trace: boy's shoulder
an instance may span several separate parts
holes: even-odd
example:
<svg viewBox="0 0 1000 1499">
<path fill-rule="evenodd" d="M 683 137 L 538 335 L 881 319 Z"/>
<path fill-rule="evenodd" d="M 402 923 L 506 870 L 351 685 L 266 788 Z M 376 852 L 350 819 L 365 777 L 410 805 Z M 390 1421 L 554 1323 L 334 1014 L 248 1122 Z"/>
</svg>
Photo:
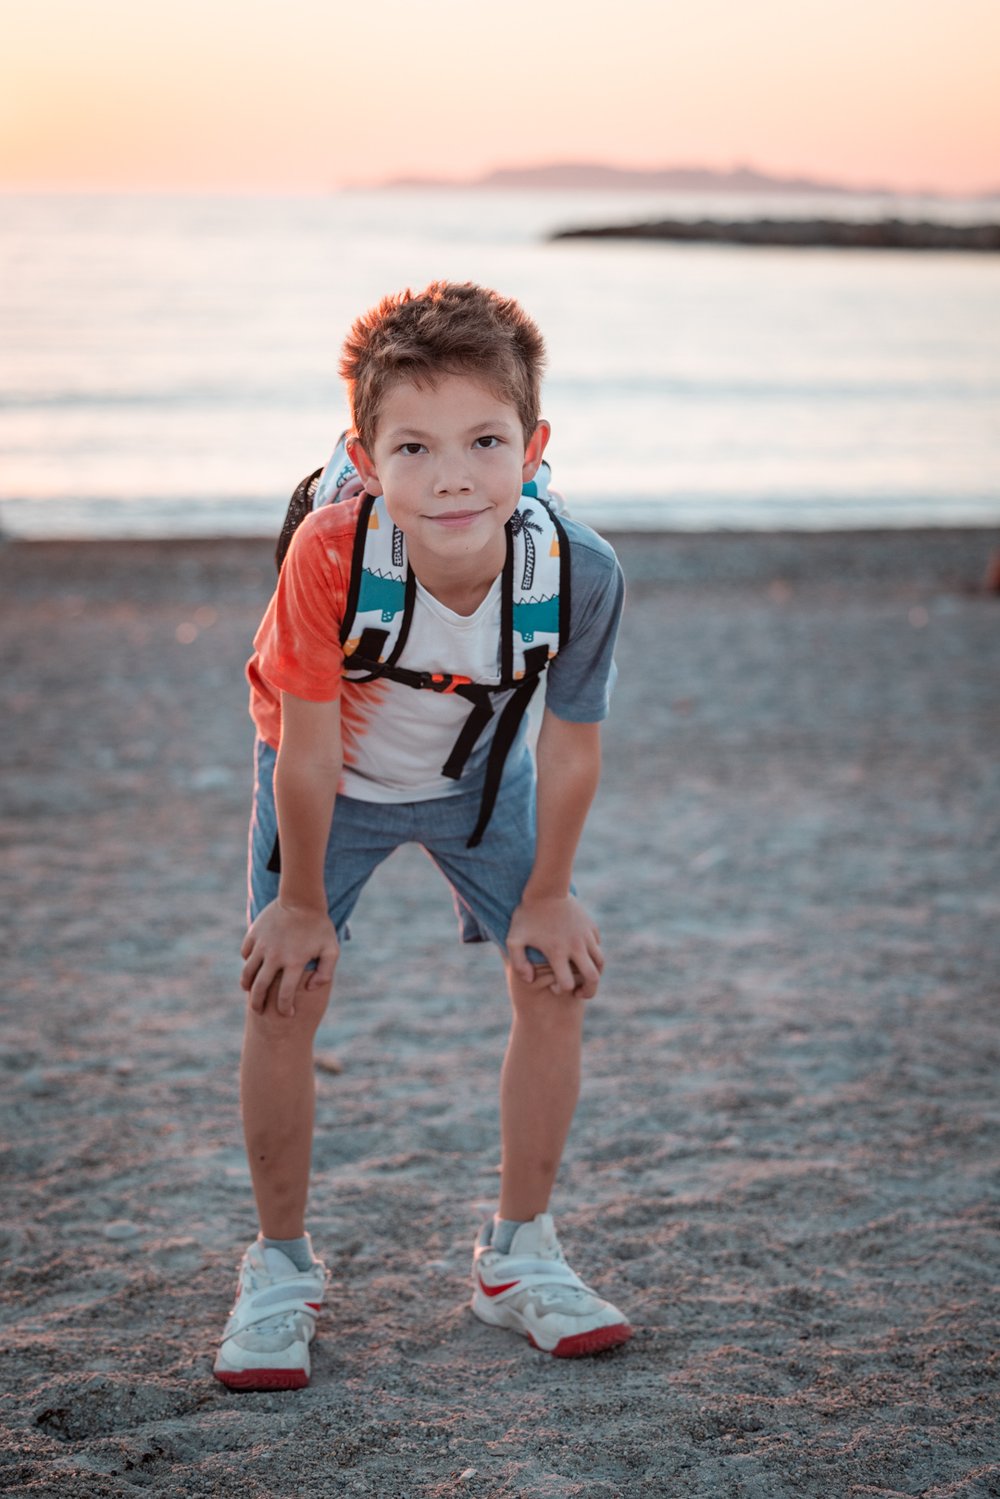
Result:
<svg viewBox="0 0 1000 1499">
<path fill-rule="evenodd" d="M 584 564 L 604 574 L 617 570 L 619 565 L 616 553 L 610 543 L 598 533 L 584 523 L 567 514 L 561 514 L 559 519 L 569 541 L 572 559 L 575 564 L 579 556 Z"/>
<path fill-rule="evenodd" d="M 584 523 L 563 514 L 560 521 L 569 544 L 572 606 L 571 618 L 581 624 L 583 616 L 615 610 L 620 611 L 625 585 L 622 569 L 614 549 L 608 541 Z"/>
<path fill-rule="evenodd" d="M 324 505 L 307 513 L 295 529 L 287 548 L 287 552 L 279 562 L 279 570 L 282 576 L 287 572 L 303 581 L 308 577 L 328 576 L 331 570 L 345 588 L 350 576 L 359 512 L 364 496 L 362 494 L 339 503 Z"/>
</svg>

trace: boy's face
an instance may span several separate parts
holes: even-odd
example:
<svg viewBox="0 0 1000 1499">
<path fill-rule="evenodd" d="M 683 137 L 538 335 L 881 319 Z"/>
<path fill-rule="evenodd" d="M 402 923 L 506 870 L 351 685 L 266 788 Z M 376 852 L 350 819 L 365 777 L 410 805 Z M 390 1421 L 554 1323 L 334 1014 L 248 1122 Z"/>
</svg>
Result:
<svg viewBox="0 0 1000 1499">
<path fill-rule="evenodd" d="M 406 536 L 412 552 L 443 561 L 479 556 L 499 570 L 505 554 L 504 528 L 518 504 L 523 483 L 536 474 L 549 434 L 548 423 L 540 421 L 527 445 L 516 408 L 502 400 L 476 378 L 462 374 L 443 375 L 432 385 L 418 386 L 403 380 L 391 387 L 382 404 L 371 452 L 356 439 L 349 442 L 349 452 L 370 493 L 384 494 L 389 514 Z"/>
</svg>

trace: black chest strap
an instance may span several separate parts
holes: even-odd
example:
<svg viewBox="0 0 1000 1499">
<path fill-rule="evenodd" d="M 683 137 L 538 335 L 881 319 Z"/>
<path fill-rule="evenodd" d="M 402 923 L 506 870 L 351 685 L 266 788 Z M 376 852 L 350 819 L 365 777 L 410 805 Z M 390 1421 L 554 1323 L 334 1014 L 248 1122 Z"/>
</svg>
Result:
<svg viewBox="0 0 1000 1499">
<path fill-rule="evenodd" d="M 525 671 L 521 678 L 502 680 L 496 684 L 475 683 L 464 677 L 443 673 L 421 672 L 378 661 L 379 649 L 385 638 L 384 632 L 366 629 L 349 661 L 350 669 L 364 670 L 368 675 L 357 680 L 362 683 L 384 678 L 415 688 L 460 696 L 471 703 L 471 709 L 441 772 L 447 778 L 456 780 L 461 777 L 469 757 L 494 713 L 493 698 L 504 693 L 511 693 L 500 714 L 488 755 L 478 821 L 467 844 L 469 848 L 478 846 L 489 823 L 496 801 L 507 756 L 549 659 L 549 650 L 545 644 L 533 647 L 524 652 Z"/>
</svg>

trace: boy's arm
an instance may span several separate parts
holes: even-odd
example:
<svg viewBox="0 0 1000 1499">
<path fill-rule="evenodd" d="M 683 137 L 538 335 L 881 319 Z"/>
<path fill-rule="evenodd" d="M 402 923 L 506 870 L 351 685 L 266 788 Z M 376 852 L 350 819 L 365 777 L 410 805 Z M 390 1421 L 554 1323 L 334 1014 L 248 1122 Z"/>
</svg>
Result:
<svg viewBox="0 0 1000 1499">
<path fill-rule="evenodd" d="M 339 701 L 316 703 L 282 692 L 282 729 L 274 782 L 282 865 L 278 897 L 258 915 L 248 931 L 241 950 L 245 963 L 240 984 L 249 991 L 251 1007 L 261 1012 L 274 979 L 280 974 L 276 1005 L 280 1013 L 293 1014 L 294 994 L 307 964 L 315 959 L 318 964 L 305 986 L 314 989 L 331 981 L 339 950 L 335 931 L 329 918 L 324 878 L 325 855 L 343 761 Z"/>
<path fill-rule="evenodd" d="M 524 952 L 528 945 L 542 950 L 553 972 L 552 990 L 591 998 L 596 992 L 604 962 L 597 928 L 570 890 L 573 862 L 588 812 L 597 789 L 601 766 L 600 723 L 575 723 L 562 720 L 546 708 L 537 747 L 537 837 L 535 861 L 519 906 L 513 915 L 507 946 L 514 969 L 527 984 L 533 981 L 536 971 Z"/>
</svg>

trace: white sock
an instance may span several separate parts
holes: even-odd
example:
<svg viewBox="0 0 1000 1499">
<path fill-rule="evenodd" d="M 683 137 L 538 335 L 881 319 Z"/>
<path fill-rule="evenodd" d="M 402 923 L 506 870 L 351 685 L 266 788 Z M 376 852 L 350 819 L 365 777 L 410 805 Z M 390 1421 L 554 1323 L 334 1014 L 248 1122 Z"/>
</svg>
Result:
<svg viewBox="0 0 1000 1499">
<path fill-rule="evenodd" d="M 279 1250 L 287 1256 L 299 1271 L 308 1271 L 314 1262 L 308 1239 L 304 1236 L 289 1240 L 282 1240 L 269 1238 L 260 1233 L 260 1241 L 265 1248 L 274 1248 Z"/>
<path fill-rule="evenodd" d="M 502 1253 L 509 1253 L 513 1238 L 519 1228 L 524 1226 L 522 1221 L 503 1219 L 498 1214 L 494 1214 L 492 1222 L 492 1230 L 491 1247 Z"/>
</svg>

